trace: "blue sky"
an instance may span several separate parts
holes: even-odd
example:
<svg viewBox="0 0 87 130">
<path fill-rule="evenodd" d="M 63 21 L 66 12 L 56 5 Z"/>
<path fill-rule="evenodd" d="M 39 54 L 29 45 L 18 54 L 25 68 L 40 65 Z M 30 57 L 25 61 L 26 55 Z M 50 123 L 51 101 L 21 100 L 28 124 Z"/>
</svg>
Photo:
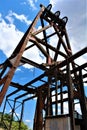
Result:
<svg viewBox="0 0 87 130">
<path fill-rule="evenodd" d="M 69 20 L 68 21 L 67 25 L 67 29 L 69 36 L 70 41 L 73 53 L 77 52 L 78 51 L 87 46 L 87 36 L 86 38 L 87 32 L 87 9 L 86 4 L 87 6 L 87 0 L 63 0 L 13 0 L 0 0 L 0 64 L 5 61 L 7 57 L 9 57 L 17 45 L 23 35 L 29 26 L 36 15 L 40 9 L 40 4 L 42 4 L 46 6 L 50 3 L 53 5 L 52 11 L 54 12 L 58 10 L 60 10 L 61 14 L 61 17 L 67 16 Z M 35 68 L 33 68 L 25 66 L 20 68 L 16 71 L 16 76 L 14 76 L 13 80 L 17 82 L 20 78 L 20 83 L 23 84 L 28 81 L 34 78 L 42 72 L 38 70 Z M 26 113 L 24 116 L 24 121 L 32 127 L 32 123 L 34 114 L 34 108 L 35 100 L 33 100 L 28 102 L 28 109 L 27 107 L 24 109 L 28 110 L 29 107 L 29 113 L 25 112 Z M 26 54 L 27 58 L 29 55 L 35 62 L 37 58 L 37 60 L 40 64 L 41 63 L 43 62 L 43 58 L 42 58 L 37 50 L 31 50 L 33 51 L 28 54 L 30 55 Z M 87 55 L 84 55 L 84 56 L 76 60 L 77 63 L 81 64 L 86 62 L 87 60 Z M 8 93 L 10 91 L 9 89 Z M 34 55 L 35 53 L 35 57 Z M 33 108 L 33 112 L 32 110 Z"/>
</svg>

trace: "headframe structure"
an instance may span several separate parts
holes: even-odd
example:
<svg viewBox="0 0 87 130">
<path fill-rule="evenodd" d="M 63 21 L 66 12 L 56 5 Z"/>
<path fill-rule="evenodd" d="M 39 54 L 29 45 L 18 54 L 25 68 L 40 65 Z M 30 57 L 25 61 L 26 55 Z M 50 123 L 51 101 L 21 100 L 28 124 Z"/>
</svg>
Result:
<svg viewBox="0 0 87 130">
<path fill-rule="evenodd" d="M 85 63 L 81 65 L 77 65 L 74 61 L 78 58 L 86 54 L 87 52 L 87 47 L 86 47 L 75 54 L 72 54 L 72 50 L 71 47 L 66 28 L 66 24 L 68 20 L 66 16 L 62 18 L 60 18 L 60 11 L 58 11 L 54 13 L 51 11 L 52 6 L 50 3 L 47 7 L 40 5 L 41 8 L 39 12 L 33 21 L 15 49 L 12 54 L 4 63 L 0 64 L 0 84 L 1 88 L 0 95 L 0 103 L 1 105 L 6 95 L 6 99 L 5 104 L 4 106 L 2 115 L 2 119 L 1 119 L 7 130 L 11 130 L 12 128 L 12 119 L 15 112 L 16 114 L 16 104 L 20 99 L 29 94 L 31 94 L 31 97 L 25 98 L 22 101 L 21 106 L 21 114 L 19 118 L 18 119 L 19 123 L 19 127 L 18 130 L 21 130 L 21 122 L 23 117 L 24 103 L 28 100 L 32 99 L 36 97 L 37 99 L 33 126 L 33 130 L 49 130 L 46 126 L 46 120 L 49 119 L 56 117 L 56 118 L 69 117 L 70 119 L 70 130 L 76 130 L 75 126 L 78 124 L 80 125 L 80 130 L 85 129 L 83 130 L 87 130 L 87 98 L 85 95 L 84 87 L 84 83 L 87 83 L 86 79 L 87 77 L 87 63 Z M 13 82 L 12 79 L 15 73 L 16 69 L 20 66 L 25 65 L 23 64 L 28 64 L 39 69 L 43 71 L 43 73 L 35 78 L 28 82 L 23 85 L 20 84 L 20 80 L 19 83 L 17 83 Z M 38 48 L 38 49 L 42 56 L 46 60 L 42 63 L 39 63 L 34 61 L 29 57 L 30 58 L 25 57 L 24 53 L 32 51 L 34 47 Z M 6 125 L 4 120 L 4 116 L 6 105 L 8 102 L 12 109 L 11 114 L 12 117 L 8 127 Z M 76 103 L 80 104 L 81 114 L 82 114 L 81 119 L 75 119 L 75 105 Z M 6 94 L 8 87 L 13 87 L 17 89 L 7 95 Z M 14 99 L 10 100 L 13 101 L 13 106 L 11 106 L 9 98 L 13 95 L 14 95 Z M 64 103 L 67 103 L 68 111 L 66 115 L 65 111 L 65 107 Z M 25 92 L 19 95 L 16 95 L 19 91 Z M 51 39 L 52 39 L 55 38 L 52 43 Z M 68 96 L 64 97 L 64 95 L 65 94 Z M 39 82 L 39 86 L 37 82 Z M 78 102 L 74 101 L 78 100 Z"/>
</svg>

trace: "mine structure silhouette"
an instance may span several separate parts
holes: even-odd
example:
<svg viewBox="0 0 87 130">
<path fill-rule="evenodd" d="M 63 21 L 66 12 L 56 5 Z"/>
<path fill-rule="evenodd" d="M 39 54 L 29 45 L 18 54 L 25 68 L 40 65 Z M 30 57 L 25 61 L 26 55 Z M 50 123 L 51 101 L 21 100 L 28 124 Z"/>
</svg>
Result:
<svg viewBox="0 0 87 130">
<path fill-rule="evenodd" d="M 72 52 L 71 46 L 66 28 L 66 26 L 68 19 L 65 15 L 62 19 L 60 11 L 56 11 L 54 14 L 51 10 L 53 6 L 50 4 L 46 7 L 40 4 L 40 10 L 27 30 L 15 49 L 12 54 L 4 63 L 0 64 L 0 84 L 1 88 L 0 95 L 0 104 L 2 105 L 4 98 L 5 102 L 2 114 L 1 120 L 3 124 L 7 130 L 11 130 L 14 113 L 17 116 L 16 111 L 16 107 L 21 107 L 20 110 L 21 114 L 17 118 L 19 123 L 19 130 L 21 130 L 21 123 L 23 118 L 25 102 L 30 100 L 36 98 L 36 105 L 34 118 L 33 125 L 33 130 L 54 130 L 52 129 L 58 130 L 58 128 L 62 130 L 87 130 L 87 98 L 85 94 L 85 84 L 87 84 L 86 77 L 87 79 L 87 62 L 81 65 L 75 63 L 75 60 L 81 57 L 87 53 L 87 47 L 86 47 L 74 54 Z M 42 74 L 38 76 L 23 85 L 19 83 L 13 82 L 12 79 L 18 67 L 26 64 L 42 70 Z M 43 63 L 39 63 L 34 61 L 30 57 L 28 58 L 24 56 L 24 53 L 32 51 L 35 46 L 39 51 L 43 59 Z M 4 117 L 5 110 L 7 103 L 11 110 L 11 119 L 7 127 Z M 75 104 L 78 104 L 80 108 L 81 113 L 79 114 L 75 109 Z M 6 94 L 7 90 L 12 87 L 16 89 Z M 26 98 L 26 95 L 30 94 L 31 96 Z M 23 92 L 18 95 L 16 94 L 21 91 Z M 67 114 L 65 111 L 67 105 Z M 11 96 L 15 97 L 11 100 Z M 19 101 L 23 98 L 22 102 Z"/>
</svg>

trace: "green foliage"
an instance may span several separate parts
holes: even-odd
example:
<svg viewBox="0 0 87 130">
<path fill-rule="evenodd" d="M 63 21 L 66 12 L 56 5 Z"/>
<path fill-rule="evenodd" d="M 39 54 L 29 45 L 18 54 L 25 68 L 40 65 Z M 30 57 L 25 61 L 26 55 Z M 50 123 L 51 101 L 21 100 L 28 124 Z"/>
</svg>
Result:
<svg viewBox="0 0 87 130">
<path fill-rule="evenodd" d="M 10 120 L 14 121 L 14 117 L 13 118 L 11 116 L 11 115 L 6 113 L 6 114 L 5 113 L 3 118 L 4 118 L 4 120 L 7 120 L 8 122 L 10 122 Z M 12 119 L 11 119 L 12 118 Z"/>
<path fill-rule="evenodd" d="M 12 129 L 13 130 L 18 130 L 19 128 L 19 123 L 17 121 L 13 121 L 12 126 L 11 130 Z M 29 130 L 27 126 L 27 125 L 24 124 L 24 122 L 21 122 L 21 128 L 19 129 L 24 130 Z"/>
<path fill-rule="evenodd" d="M 19 123 L 18 121 L 15 121 L 14 117 L 12 118 L 10 117 L 12 116 L 8 114 L 4 114 L 3 118 L 4 122 L 3 124 L 0 120 L 0 128 L 4 128 L 5 130 L 5 127 L 4 123 L 7 125 L 5 126 L 9 126 L 11 120 L 12 120 L 12 125 L 11 130 L 19 130 Z M 21 122 L 21 128 L 20 129 L 23 130 L 30 130 L 32 129 L 28 128 L 28 126 L 23 122 Z M 3 113 L 0 113 L 0 119 L 2 114 Z"/>
</svg>

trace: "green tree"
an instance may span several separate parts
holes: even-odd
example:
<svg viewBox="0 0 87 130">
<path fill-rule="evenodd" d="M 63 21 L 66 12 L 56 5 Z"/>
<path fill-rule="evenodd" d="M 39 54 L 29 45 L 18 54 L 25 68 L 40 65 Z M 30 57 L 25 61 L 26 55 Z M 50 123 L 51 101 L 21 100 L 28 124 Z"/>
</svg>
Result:
<svg viewBox="0 0 87 130">
<path fill-rule="evenodd" d="M 12 128 L 10 129 L 14 130 L 18 130 L 19 128 L 19 123 L 17 121 L 13 121 L 12 126 Z M 24 122 L 21 122 L 21 128 L 19 129 L 24 130 L 29 130 L 27 125 L 24 124 Z"/>
<path fill-rule="evenodd" d="M 12 124 L 11 129 L 12 130 L 19 130 L 19 123 L 17 120 L 16 122 L 14 116 L 13 119 L 11 119 L 11 115 L 7 114 L 4 114 L 3 118 L 4 122 L 3 124 L 0 120 L 0 127 L 0 128 L 4 128 L 5 130 L 5 123 L 7 127 L 8 126 L 9 126 L 10 121 L 12 120 Z M 32 129 L 28 128 L 28 126 L 23 122 L 21 122 L 21 128 L 20 129 L 23 130 L 30 130 Z M 0 118 L 1 120 L 2 115 L 1 117 L 2 113 L 0 113 Z"/>
</svg>

